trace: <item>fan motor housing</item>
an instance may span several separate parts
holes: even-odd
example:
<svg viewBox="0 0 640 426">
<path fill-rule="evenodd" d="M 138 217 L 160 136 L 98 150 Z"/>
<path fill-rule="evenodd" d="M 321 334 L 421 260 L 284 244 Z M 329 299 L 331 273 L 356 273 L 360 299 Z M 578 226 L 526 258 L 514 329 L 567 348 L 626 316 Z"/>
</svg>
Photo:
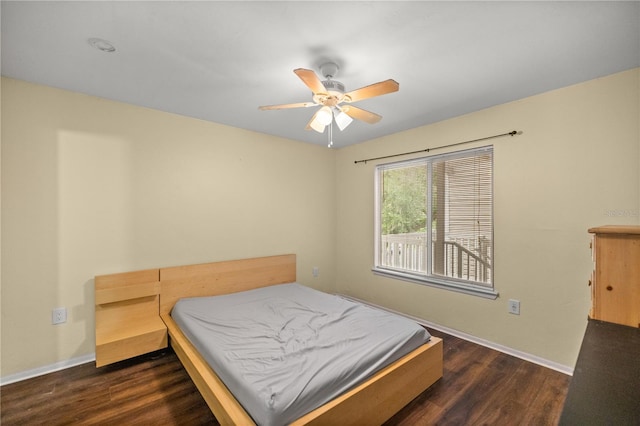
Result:
<svg viewBox="0 0 640 426">
<path fill-rule="evenodd" d="M 323 86 L 325 87 L 330 94 L 334 94 L 331 92 L 336 92 L 340 94 L 344 94 L 345 90 L 345 88 L 344 84 L 338 81 L 334 80 L 325 80 L 327 81 L 322 81 Z"/>
<path fill-rule="evenodd" d="M 344 85 L 340 82 L 333 80 L 327 80 L 325 81 L 321 81 L 327 92 L 328 93 L 318 93 L 313 95 L 313 101 L 320 105 L 328 106 L 332 107 L 337 105 L 344 100 Z"/>
</svg>

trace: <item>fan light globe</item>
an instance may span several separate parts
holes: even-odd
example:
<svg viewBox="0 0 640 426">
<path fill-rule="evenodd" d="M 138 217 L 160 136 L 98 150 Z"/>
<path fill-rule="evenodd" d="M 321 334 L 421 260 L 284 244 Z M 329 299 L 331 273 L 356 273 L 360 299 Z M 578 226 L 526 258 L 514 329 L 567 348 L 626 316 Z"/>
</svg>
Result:
<svg viewBox="0 0 640 426">
<path fill-rule="evenodd" d="M 316 120 L 318 119 L 314 119 L 309 123 L 309 127 L 315 131 L 319 133 L 323 133 L 326 126 L 321 124 Z"/>
<path fill-rule="evenodd" d="M 352 118 L 343 111 L 340 111 L 335 117 L 335 121 L 340 131 L 343 131 L 353 120 Z"/>
<path fill-rule="evenodd" d="M 325 126 L 329 125 L 332 121 L 333 115 L 330 108 L 325 106 L 320 109 L 317 114 L 316 117 L 317 122 Z"/>
</svg>

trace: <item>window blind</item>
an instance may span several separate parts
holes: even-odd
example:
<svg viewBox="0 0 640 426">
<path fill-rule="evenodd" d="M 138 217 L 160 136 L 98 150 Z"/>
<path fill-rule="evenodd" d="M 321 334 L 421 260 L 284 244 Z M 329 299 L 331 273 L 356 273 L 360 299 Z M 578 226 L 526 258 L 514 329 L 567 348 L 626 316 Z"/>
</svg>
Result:
<svg viewBox="0 0 640 426">
<path fill-rule="evenodd" d="M 435 217 L 432 223 L 432 231 L 435 236 L 434 251 L 447 250 L 444 256 L 435 258 L 431 273 L 489 284 L 491 283 L 493 232 L 492 207 L 493 203 L 492 182 L 492 151 L 471 152 L 462 156 L 453 155 L 449 158 L 445 156 L 432 162 L 432 197 L 435 208 L 433 210 Z M 443 239 L 441 244 L 438 238 Z M 438 262 L 448 262 L 443 264 Z"/>
</svg>

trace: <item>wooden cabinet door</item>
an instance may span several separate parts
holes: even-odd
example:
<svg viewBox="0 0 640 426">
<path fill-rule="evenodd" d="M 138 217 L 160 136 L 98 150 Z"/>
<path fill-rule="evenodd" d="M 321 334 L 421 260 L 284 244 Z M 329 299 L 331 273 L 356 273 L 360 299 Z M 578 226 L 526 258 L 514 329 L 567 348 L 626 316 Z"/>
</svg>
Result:
<svg viewBox="0 0 640 426">
<path fill-rule="evenodd" d="M 596 273 L 594 285 L 593 318 L 601 320 L 640 328 L 640 236 L 636 235 L 617 234 L 596 234 Z"/>
</svg>

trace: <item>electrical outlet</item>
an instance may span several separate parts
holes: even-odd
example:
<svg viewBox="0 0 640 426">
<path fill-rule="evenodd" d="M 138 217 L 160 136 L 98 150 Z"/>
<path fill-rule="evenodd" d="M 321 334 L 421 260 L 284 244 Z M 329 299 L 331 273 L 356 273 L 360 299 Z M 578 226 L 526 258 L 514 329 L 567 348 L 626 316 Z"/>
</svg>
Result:
<svg viewBox="0 0 640 426">
<path fill-rule="evenodd" d="M 520 300 L 510 299 L 508 302 L 508 312 L 515 315 L 520 315 Z"/>
<path fill-rule="evenodd" d="M 313 267 L 312 272 L 313 277 L 316 278 L 319 276 L 319 267 L 315 266 L 317 267 Z"/>
<path fill-rule="evenodd" d="M 52 324 L 58 324 L 65 323 L 67 320 L 67 312 L 66 308 L 62 307 L 63 308 L 57 308 L 53 309 L 52 314 Z"/>
</svg>

